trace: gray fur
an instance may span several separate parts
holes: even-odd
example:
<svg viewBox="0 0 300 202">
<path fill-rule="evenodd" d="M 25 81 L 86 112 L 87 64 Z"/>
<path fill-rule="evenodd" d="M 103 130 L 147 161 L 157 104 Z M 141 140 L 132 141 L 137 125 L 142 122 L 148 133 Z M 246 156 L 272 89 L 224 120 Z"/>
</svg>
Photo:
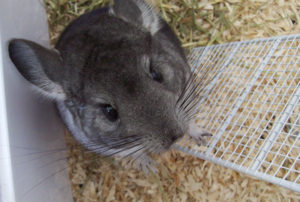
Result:
<svg viewBox="0 0 300 202">
<path fill-rule="evenodd" d="M 181 114 L 177 114 L 176 102 L 183 89 L 189 75 L 190 70 L 179 41 L 170 28 L 151 7 L 141 0 L 116 0 L 114 6 L 95 10 L 80 17 L 69 25 L 61 36 L 55 47 L 57 51 L 48 50 L 32 42 L 19 39 L 11 41 L 9 49 L 10 57 L 23 76 L 47 95 L 53 93 L 48 89 L 57 90 L 54 94 L 59 109 L 64 121 L 76 139 L 87 148 L 101 154 L 112 154 L 117 152 L 123 156 L 130 155 L 138 159 L 137 153 L 148 162 L 146 153 L 158 153 L 168 150 L 177 139 L 183 136 L 188 126 L 180 119 Z M 117 110 L 119 117 L 117 121 L 112 122 L 107 119 L 99 106 L 102 104 L 109 104 Z M 163 81 L 159 82 L 152 79 L 150 71 L 151 64 L 163 77 Z M 50 87 L 42 87 L 47 83 Z"/>
</svg>

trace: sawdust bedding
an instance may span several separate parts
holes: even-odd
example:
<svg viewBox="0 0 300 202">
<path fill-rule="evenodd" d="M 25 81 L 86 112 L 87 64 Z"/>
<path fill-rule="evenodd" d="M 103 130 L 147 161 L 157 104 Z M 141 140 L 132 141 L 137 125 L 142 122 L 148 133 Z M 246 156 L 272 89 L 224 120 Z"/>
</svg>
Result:
<svg viewBox="0 0 300 202">
<path fill-rule="evenodd" d="M 171 151 L 159 156 L 154 156 L 159 166 L 159 173 L 147 175 L 130 167 L 126 166 L 126 161 L 119 161 L 112 159 L 104 159 L 85 151 L 74 141 L 70 135 L 66 132 L 69 160 L 69 172 L 74 199 L 79 202 L 98 201 L 300 201 L 300 195 L 295 192 L 286 189 L 245 175 L 223 167 L 188 155 L 178 151 Z M 278 0 L 274 1 L 264 0 L 205 0 L 201 1 L 181 0 L 153 0 L 152 3 L 156 5 L 162 14 L 178 35 L 183 45 L 187 49 L 197 46 L 266 37 L 300 33 L 300 0 Z M 51 41 L 55 42 L 64 27 L 74 18 L 100 5 L 106 4 L 110 1 L 102 0 L 45 0 L 49 19 Z"/>
</svg>

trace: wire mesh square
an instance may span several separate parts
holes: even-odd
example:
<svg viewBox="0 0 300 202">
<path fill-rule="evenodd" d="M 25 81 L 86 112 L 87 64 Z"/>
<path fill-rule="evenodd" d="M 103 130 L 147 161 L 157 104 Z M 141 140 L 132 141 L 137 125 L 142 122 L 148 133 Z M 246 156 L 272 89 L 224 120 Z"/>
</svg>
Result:
<svg viewBox="0 0 300 202">
<path fill-rule="evenodd" d="M 193 50 L 189 59 L 195 74 L 197 87 L 201 88 L 200 101 L 197 107 L 198 112 L 195 118 L 198 125 L 210 132 L 214 135 L 208 142 L 208 146 L 197 146 L 186 137 L 176 145 L 178 149 L 193 155 L 236 170 L 291 189 L 300 192 L 300 60 L 300 35 L 287 36 L 240 42 L 197 48 Z"/>
</svg>

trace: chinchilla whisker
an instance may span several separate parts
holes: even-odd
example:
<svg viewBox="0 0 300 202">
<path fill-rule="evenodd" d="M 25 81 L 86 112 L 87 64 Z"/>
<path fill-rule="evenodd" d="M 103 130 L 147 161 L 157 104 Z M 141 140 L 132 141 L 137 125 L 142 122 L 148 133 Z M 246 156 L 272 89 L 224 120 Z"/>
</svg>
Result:
<svg viewBox="0 0 300 202">
<path fill-rule="evenodd" d="M 183 90 L 180 95 L 176 102 L 176 107 L 182 99 L 182 98 L 186 93 L 188 91 L 189 87 L 192 82 L 191 81 L 194 76 L 195 75 L 191 74 L 188 80 L 184 86 Z"/>
<path fill-rule="evenodd" d="M 75 162 L 71 163 L 67 164 L 68 165 L 62 168 L 57 171 L 54 172 L 42 179 L 36 184 L 28 190 L 22 195 L 22 198 L 25 198 L 27 194 L 28 194 L 40 185 L 47 180 L 51 178 L 57 174 L 64 171 L 65 170 L 73 166 L 79 162 Z M 96 156 L 96 157 L 92 159 L 88 159 L 91 160 L 96 159 L 100 157 L 103 158 L 102 156 Z M 84 158 L 82 162 L 87 160 L 85 159 Z"/>
<path fill-rule="evenodd" d="M 128 154 L 121 158 L 124 159 L 139 151 L 144 148 L 144 146 L 140 147 L 137 146 L 143 145 L 141 143 L 134 145 L 133 145 L 133 146 L 129 148 L 125 148 L 121 150 L 116 153 L 112 154 L 115 155 L 116 154 L 127 150 L 130 149 L 137 147 L 138 147 L 137 149 L 132 152 Z M 126 167 L 127 166 L 130 161 L 126 163 Z"/>
<path fill-rule="evenodd" d="M 130 156 L 134 157 L 133 156 L 132 154 L 135 154 L 139 152 L 140 151 L 141 151 L 140 154 L 139 154 L 135 157 L 127 162 L 126 165 L 126 166 L 130 164 L 132 165 L 141 157 L 146 154 L 148 154 L 145 152 L 147 152 L 149 148 L 151 148 L 150 146 L 146 147 L 148 146 L 143 146 L 142 148 L 138 148 L 138 149 L 127 156 L 126 157 Z"/>
<path fill-rule="evenodd" d="M 192 82 L 189 83 L 190 87 L 190 88 L 194 89 L 194 85 L 191 85 L 197 83 L 205 86 L 204 83 L 206 81 L 208 76 L 207 76 L 210 71 L 209 70 L 211 69 L 207 68 L 204 70 L 206 71 L 201 74 L 199 74 L 200 70 L 199 68 L 197 71 L 198 72 L 192 72 L 192 78 L 193 78 Z M 191 90 L 188 90 L 184 93 L 186 94 Z M 188 94 L 187 97 L 189 97 Z M 208 83 L 207 81 L 206 83 Z"/>
<path fill-rule="evenodd" d="M 44 167 L 52 164 L 59 161 L 66 160 L 70 157 L 68 154 L 64 154 L 67 156 L 60 158 L 59 158 L 45 164 L 44 164 L 40 167 L 38 168 L 44 168 Z M 21 162 L 20 163 L 20 164 L 23 163 L 28 163 L 28 161 L 38 160 L 40 158 L 46 156 L 44 155 L 42 156 L 37 157 L 39 158 L 28 160 Z M 94 153 L 94 151 L 85 149 L 84 147 L 82 150 L 82 152 L 87 153 Z M 50 154 L 46 154 L 49 155 L 54 153 L 48 153 Z M 15 165 L 18 165 L 19 163 L 17 164 Z"/>
<path fill-rule="evenodd" d="M 217 78 L 217 76 L 220 72 L 221 71 L 216 71 L 212 77 L 208 79 L 207 78 L 205 82 L 200 82 L 195 85 L 194 88 L 196 92 L 192 92 L 194 93 L 194 97 L 192 99 L 192 94 L 189 94 L 189 97 L 186 99 L 185 100 L 181 106 L 182 106 L 179 111 L 181 112 L 184 111 L 185 115 L 185 119 L 187 115 L 188 116 L 191 116 L 190 110 L 194 111 L 194 107 L 199 104 L 199 103 L 206 95 L 209 90 L 209 89 L 206 88 L 208 84 L 212 82 L 213 80 Z M 201 85 L 201 89 L 200 87 Z M 200 95 L 202 96 L 199 96 Z"/>
<path fill-rule="evenodd" d="M 29 159 L 24 160 L 19 162 L 14 163 L 15 166 L 24 165 L 22 164 L 38 160 L 44 157 L 55 154 L 56 153 L 64 152 L 67 151 L 67 148 L 60 148 L 62 149 L 52 150 L 48 150 L 46 154 L 46 152 L 44 152 L 40 155 L 36 157 Z M 24 157 L 23 158 L 27 156 L 28 155 L 20 155 L 20 157 Z M 56 160 L 52 161 L 54 162 L 58 161 Z M 38 152 L 35 154 L 39 154 Z M 68 157 L 63 158 L 65 159 Z M 88 152 L 90 151 L 85 151 Z M 62 158 L 61 160 L 63 160 Z"/>
<path fill-rule="evenodd" d="M 29 156 L 33 156 L 38 155 L 40 156 L 37 156 L 29 160 L 29 161 L 41 158 L 41 157 L 49 155 L 60 152 L 65 151 L 68 149 L 66 148 L 58 148 L 60 149 L 46 150 L 48 151 L 33 152 L 24 154 L 16 155 L 11 155 L 10 158 L 23 158 Z M 7 157 L 2 157 L 4 158 L 0 158 L 0 159 L 4 159 Z"/>
<path fill-rule="evenodd" d="M 156 151 L 159 146 L 160 145 L 157 145 L 153 147 L 149 150 L 149 153 L 153 153 L 151 152 Z"/>
<path fill-rule="evenodd" d="M 190 105 L 186 107 L 189 107 L 187 111 L 187 109 L 180 109 L 180 115 L 181 119 L 185 120 L 191 113 L 194 113 L 192 112 L 198 109 L 193 108 L 197 105 L 198 105 L 200 100 L 196 98 L 195 98 L 193 102 L 189 104 Z"/>
<path fill-rule="evenodd" d="M 145 153 L 146 150 L 142 150 L 139 155 L 138 155 L 131 160 L 130 163 L 133 164 L 139 159 L 141 158 L 139 157 L 141 157 L 146 154 Z"/>
<path fill-rule="evenodd" d="M 198 107 L 201 103 L 201 101 L 203 97 L 200 97 L 200 99 L 196 99 L 187 106 L 187 109 L 183 109 L 183 119 L 189 120 L 189 118 L 195 114 L 195 112 L 196 114 L 198 109 L 197 105 Z"/>
<path fill-rule="evenodd" d="M 176 103 L 176 107 L 178 105 L 180 101 L 182 101 L 183 96 L 186 96 L 187 93 L 190 92 L 191 89 L 193 85 L 192 84 L 196 81 L 194 80 L 198 77 L 194 76 L 197 75 L 200 70 L 198 69 L 194 69 L 193 72 L 192 71 L 188 80 L 185 85 L 184 89 L 180 95 Z"/>
<path fill-rule="evenodd" d="M 96 150 L 99 152 L 104 154 L 101 155 L 108 157 L 112 156 L 127 150 L 135 147 L 140 145 L 139 141 L 138 143 L 134 144 L 130 144 L 124 145 L 126 146 L 120 149 L 111 148 L 111 147 L 109 148 L 104 149 L 106 150 Z M 110 153 L 108 152 L 112 151 L 115 150 L 115 152 Z M 106 154 L 107 153 L 109 154 Z"/>
<path fill-rule="evenodd" d="M 142 146 L 138 148 L 132 152 L 129 153 L 122 158 L 126 158 L 137 152 L 139 152 L 141 150 L 146 148 L 146 146 L 142 144 L 139 144 Z"/>
<path fill-rule="evenodd" d="M 112 149 L 114 149 L 125 146 L 126 145 L 136 142 L 141 139 L 133 139 L 135 140 L 127 141 L 123 141 L 116 143 L 112 144 L 114 145 L 110 145 L 108 146 Z"/>
<path fill-rule="evenodd" d="M 139 136 L 137 135 L 130 135 L 132 136 L 127 136 L 122 138 L 122 140 L 135 139 L 139 138 Z M 118 136 L 108 137 L 107 139 L 111 140 L 116 141 L 116 140 L 121 141 L 120 138 L 121 136 L 120 135 Z M 92 138 L 91 140 L 93 140 Z M 95 140 L 97 140 L 96 138 Z"/>
<path fill-rule="evenodd" d="M 196 110 L 197 112 L 197 107 L 194 107 L 198 105 L 199 105 L 203 97 L 197 97 L 199 98 L 195 98 L 190 104 L 186 106 L 187 107 L 183 109 L 184 113 L 184 118 L 185 118 L 190 115 L 190 114 L 195 112 Z"/>
<path fill-rule="evenodd" d="M 153 147 L 152 148 L 149 144 L 149 147 L 148 147 L 141 152 L 141 154 L 136 157 L 132 160 L 129 162 L 132 164 L 136 163 L 140 158 L 141 160 L 142 161 L 146 159 L 141 159 L 142 158 L 150 158 L 149 162 L 147 163 L 146 163 L 148 167 L 148 169 L 152 170 L 150 169 L 152 168 L 149 168 L 149 166 L 151 167 L 152 166 L 148 164 L 151 164 L 151 157 L 146 154 L 151 153 L 157 149 L 159 145 L 157 145 Z M 145 170 L 144 171 L 145 173 Z"/>
<path fill-rule="evenodd" d="M 185 116 L 184 118 L 186 122 L 188 122 L 194 118 L 198 111 L 196 110 L 194 111 L 192 112 L 194 113 L 190 113 L 190 114 Z"/>
<path fill-rule="evenodd" d="M 186 112 L 187 111 L 191 108 L 195 107 L 195 105 L 201 101 L 201 100 L 207 96 L 207 93 L 209 89 L 204 88 L 207 86 L 200 88 L 199 88 L 195 94 L 193 99 L 191 99 L 186 103 L 185 104 L 183 108 L 181 109 Z M 197 88 L 200 86 L 195 86 L 195 88 Z M 213 80 L 212 78 L 211 81 Z"/>
<path fill-rule="evenodd" d="M 65 157 L 57 159 L 55 159 L 55 160 L 45 164 L 40 167 L 42 168 L 58 161 L 60 161 L 68 159 L 69 156 L 65 156 Z M 126 145 L 128 145 L 134 142 L 136 142 L 136 138 L 135 140 L 130 141 L 126 143 L 114 145 L 115 146 L 121 146 L 119 147 Z M 84 149 L 83 151 L 86 153 L 97 153 L 98 150 L 97 149 L 91 150 Z M 103 152 L 106 152 L 114 148 L 112 147 L 109 148 L 105 151 Z M 95 143 L 94 147 L 96 145 Z"/>
<path fill-rule="evenodd" d="M 184 100 L 180 106 L 181 109 L 188 105 L 188 103 L 189 103 L 194 100 L 197 95 L 198 94 L 199 94 L 205 89 L 206 85 L 205 85 L 201 82 L 200 82 L 195 85 L 193 85 L 193 88 L 190 93 L 186 96 Z"/>
<path fill-rule="evenodd" d="M 135 157 L 132 161 L 132 163 L 133 163 L 142 156 L 146 154 L 147 156 L 147 153 L 152 153 L 148 150 L 150 149 L 152 150 L 150 151 L 155 151 L 151 149 L 151 146 L 150 144 L 149 146 L 144 148 L 139 155 Z M 154 148 L 156 148 L 155 146 Z"/>
<path fill-rule="evenodd" d="M 69 164 L 66 166 L 60 169 L 59 170 L 52 173 L 44 178 L 43 178 L 36 184 L 28 190 L 22 195 L 22 198 L 25 198 L 27 194 L 28 194 L 44 182 L 49 179 L 56 175 L 58 173 L 62 172 L 68 168 L 71 167 L 77 163 L 78 162 L 74 162 L 74 163 Z"/>
<path fill-rule="evenodd" d="M 195 80 L 201 80 L 199 81 L 205 80 L 202 78 L 206 78 L 207 73 L 209 72 L 209 68 L 204 69 L 206 70 L 203 74 L 199 74 L 199 72 L 202 70 L 199 68 L 194 68 L 187 82 L 186 83 L 186 84 L 176 103 L 176 107 L 180 101 L 182 101 L 183 96 L 190 92 L 192 87 L 193 90 L 193 85 L 195 82 Z"/>
<path fill-rule="evenodd" d="M 66 160 L 71 156 L 67 155 L 64 157 L 56 159 L 53 161 L 47 163 L 41 166 L 40 168 L 43 168 L 52 164 L 59 161 Z M 92 150 L 83 149 L 82 151 L 85 153 L 90 153 L 94 154 L 95 152 Z"/>
<path fill-rule="evenodd" d="M 89 146 L 95 146 L 99 148 L 97 148 L 90 150 L 96 153 L 104 153 L 101 155 L 107 156 L 107 155 L 103 154 L 111 150 L 116 149 L 116 147 L 120 148 L 125 146 L 125 148 L 120 149 L 113 153 L 108 155 L 108 156 L 112 156 L 116 154 L 131 148 L 135 146 L 138 146 L 140 143 L 141 138 L 138 136 L 129 136 L 124 140 L 112 141 L 112 138 L 108 141 L 114 143 L 106 146 L 108 147 L 103 148 L 99 147 L 100 146 L 99 145 L 95 143 L 93 144 L 89 144 Z M 132 146 L 132 143 L 138 143 L 136 144 Z M 130 141 L 124 141 L 127 140 L 130 139 Z M 136 138 L 133 138 L 134 137 Z"/>
<path fill-rule="evenodd" d="M 110 144 L 105 146 L 108 146 L 112 148 L 114 147 L 118 147 L 123 145 L 129 143 L 137 141 L 141 139 L 141 137 L 137 136 L 129 136 L 125 138 L 120 140 L 120 137 L 111 138 L 107 138 L 106 141 L 106 142 L 110 142 Z M 87 147 L 94 146 L 98 146 L 98 143 L 90 143 L 88 144 L 83 145 Z"/>
<path fill-rule="evenodd" d="M 195 106 L 194 110 L 192 107 L 185 115 L 184 118 L 188 120 L 190 120 L 191 117 L 195 115 L 198 111 L 198 110 Z M 198 103 L 195 103 L 195 105 L 198 105 Z"/>
<path fill-rule="evenodd" d="M 126 162 L 125 167 L 126 167 L 130 164 L 132 165 L 134 163 L 134 159 L 131 159 Z M 135 151 L 125 156 L 125 157 L 123 157 L 124 160 L 126 158 L 132 155 L 131 154 L 133 154 L 136 153 L 137 151 Z M 140 150 L 140 148 L 137 149 Z M 142 154 L 143 152 L 141 152 Z M 145 147 L 144 147 L 145 148 Z M 142 150 L 143 151 L 143 150 Z"/>
<path fill-rule="evenodd" d="M 55 153 L 59 153 L 57 152 L 50 152 L 52 153 L 48 153 L 46 154 L 40 155 L 34 158 L 28 159 L 18 162 L 17 162 L 13 164 L 17 166 L 20 165 L 24 165 L 22 164 L 27 163 L 35 161 L 45 157 L 49 155 L 53 155 Z M 59 152 L 61 152 L 60 150 Z"/>
<path fill-rule="evenodd" d="M 196 102 L 197 103 L 200 99 L 198 98 L 200 97 L 195 95 L 193 99 L 192 99 L 188 102 L 185 103 L 185 104 L 181 109 L 182 112 L 183 110 L 186 114 L 186 111 L 189 109 L 187 108 L 191 108 L 189 107 L 194 104 Z"/>
<path fill-rule="evenodd" d="M 185 106 L 188 101 L 192 99 L 191 98 L 195 96 L 196 87 L 194 85 L 193 88 L 187 92 L 183 98 L 178 108 L 181 109 Z"/>
<path fill-rule="evenodd" d="M 39 169 L 41 169 L 45 167 L 55 163 L 59 161 L 67 160 L 70 156 L 66 156 L 61 158 L 55 159 L 55 160 L 44 164 L 39 167 Z"/>
<path fill-rule="evenodd" d="M 133 144 L 127 144 L 129 145 L 116 151 L 112 153 L 106 154 L 104 153 L 114 149 L 115 150 L 117 149 L 111 148 L 107 149 L 106 151 L 101 151 L 100 149 L 100 153 L 103 153 L 103 156 L 108 157 L 112 156 L 127 150 L 131 149 L 140 145 L 142 144 L 140 142 L 136 142 L 138 143 L 131 145 Z"/>
<path fill-rule="evenodd" d="M 68 168 L 73 166 L 78 163 L 78 162 L 78 161 L 76 161 L 72 163 L 70 163 L 66 166 L 40 180 L 40 181 L 24 193 L 23 196 L 24 197 L 29 193 L 40 185 L 45 181 L 48 179 L 49 179 L 58 173 L 62 172 Z M 138 146 L 142 144 L 139 141 L 137 144 L 133 145 L 130 147 L 126 147 L 122 149 L 108 155 L 101 155 L 95 154 L 96 156 L 91 159 L 84 159 L 81 161 L 80 162 L 89 161 L 105 158 L 108 158 L 114 155 L 127 150 Z M 92 152 L 97 152 L 97 150 L 90 150 L 92 151 L 87 150 L 85 151 Z M 141 149 L 140 148 L 136 150 L 133 152 L 136 152 Z M 69 156 L 65 157 L 64 158 L 65 159 L 69 158 L 67 157 Z M 63 160 L 63 158 L 61 159 L 57 159 L 59 160 Z M 143 147 L 141 148 L 142 150 L 143 148 Z M 57 161 L 57 160 L 55 161 L 56 163 Z M 129 142 L 128 144 L 130 144 Z"/>
<path fill-rule="evenodd" d="M 64 148 L 51 149 L 49 150 L 37 151 L 39 149 L 30 148 L 21 146 L 11 145 L 0 145 L 0 147 L 5 147 L 23 150 L 36 151 L 37 154 L 38 153 L 47 152 L 59 149 L 66 149 Z"/>
<path fill-rule="evenodd" d="M 191 76 L 189 79 L 189 80 L 183 90 L 181 94 L 176 103 L 176 106 L 181 105 L 184 101 L 187 96 L 187 95 L 192 89 L 192 88 L 194 81 L 195 76 L 192 73 Z"/>
<path fill-rule="evenodd" d="M 46 166 L 50 165 L 58 161 L 67 160 L 70 156 L 66 155 L 68 156 L 66 156 L 62 158 L 56 159 L 53 161 L 47 163 L 41 166 L 40 168 L 42 168 Z M 99 150 L 98 149 L 88 150 L 84 148 L 83 149 L 82 151 L 86 153 L 91 153 L 95 154 L 95 153 L 99 152 Z M 107 156 L 103 155 L 103 156 L 108 157 L 118 153 L 126 150 L 131 148 L 132 147 L 127 147 L 123 149 L 111 154 Z M 137 141 L 135 140 L 125 143 L 121 144 L 123 145 L 119 144 L 117 146 L 131 145 L 129 144 L 133 143 Z M 109 148 L 104 151 L 100 151 L 101 152 L 106 152 L 114 148 L 112 147 Z M 133 147 L 136 146 L 140 145 L 138 144 L 134 145 L 133 146 Z M 101 155 L 97 154 L 98 155 L 100 155 L 97 158 L 101 157 Z M 27 160 L 28 161 L 24 161 L 24 163 L 29 161 Z M 94 146 L 99 146 L 95 144 Z"/>
<path fill-rule="evenodd" d="M 123 146 L 126 145 L 139 141 L 140 141 L 141 137 L 138 137 L 134 139 L 129 138 L 130 140 L 130 141 L 126 139 L 124 140 L 112 141 L 112 139 L 109 139 L 108 142 L 112 142 L 108 145 L 106 145 L 107 147 L 111 149 L 115 149 Z M 91 146 L 99 146 L 96 143 L 92 145 L 88 145 Z"/>
<path fill-rule="evenodd" d="M 196 113 L 192 115 L 188 117 L 187 116 L 187 121 L 188 121 L 192 120 L 196 118 Z"/>
<path fill-rule="evenodd" d="M 188 110 L 185 111 L 184 118 L 189 120 L 197 113 L 199 114 L 201 111 L 200 112 L 198 107 L 202 102 L 200 98 L 199 101 L 196 102 L 191 105 Z"/>
<path fill-rule="evenodd" d="M 186 95 L 182 98 L 184 98 L 179 108 L 183 107 L 182 106 L 182 103 L 185 103 L 187 99 L 188 98 L 192 95 L 193 95 L 194 92 L 197 88 L 196 89 L 194 85 L 193 85 L 196 81 L 194 80 L 200 81 L 197 86 L 202 85 L 204 80 L 207 80 L 204 78 L 208 77 L 205 75 L 207 75 L 209 71 L 208 67 L 204 73 L 203 75 L 202 73 L 200 77 L 195 76 L 195 72 L 194 74 L 193 72 L 191 77 L 193 78 L 189 84 L 188 83 L 189 87 L 189 88 L 185 90 L 184 95 Z"/>
</svg>

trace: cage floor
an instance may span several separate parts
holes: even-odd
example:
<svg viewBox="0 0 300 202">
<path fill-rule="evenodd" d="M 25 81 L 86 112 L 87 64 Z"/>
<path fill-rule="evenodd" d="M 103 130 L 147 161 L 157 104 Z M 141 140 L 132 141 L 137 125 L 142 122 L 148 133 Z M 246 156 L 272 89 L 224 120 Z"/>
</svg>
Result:
<svg viewBox="0 0 300 202">
<path fill-rule="evenodd" d="M 190 59 L 191 64 L 195 71 L 195 82 L 201 85 L 199 96 L 204 98 L 200 99 L 196 119 L 199 126 L 211 132 L 213 136 L 208 142 L 208 146 L 199 147 L 186 138 L 177 144 L 177 148 L 190 154 L 239 171 L 288 188 L 300 193 L 300 34 L 288 36 L 247 41 L 197 48 L 193 50 Z"/>
</svg>

